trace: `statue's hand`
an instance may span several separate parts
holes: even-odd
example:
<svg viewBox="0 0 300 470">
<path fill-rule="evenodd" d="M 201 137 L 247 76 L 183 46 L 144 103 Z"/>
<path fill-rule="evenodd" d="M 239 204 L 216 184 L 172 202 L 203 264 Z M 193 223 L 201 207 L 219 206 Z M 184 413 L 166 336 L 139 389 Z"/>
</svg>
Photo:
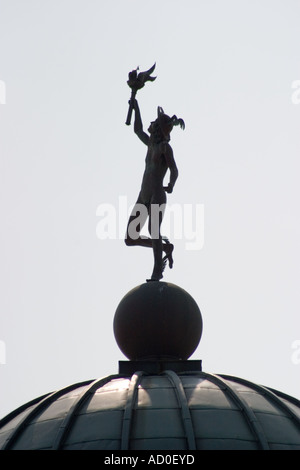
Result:
<svg viewBox="0 0 300 470">
<path fill-rule="evenodd" d="M 136 109 L 138 107 L 137 100 L 135 98 L 131 98 L 128 102 L 129 105 L 133 107 L 133 109 Z"/>
<path fill-rule="evenodd" d="M 171 194 L 169 193 L 172 193 L 173 189 L 173 186 L 169 183 L 167 187 L 164 187 L 164 189 L 167 193 Z"/>
</svg>

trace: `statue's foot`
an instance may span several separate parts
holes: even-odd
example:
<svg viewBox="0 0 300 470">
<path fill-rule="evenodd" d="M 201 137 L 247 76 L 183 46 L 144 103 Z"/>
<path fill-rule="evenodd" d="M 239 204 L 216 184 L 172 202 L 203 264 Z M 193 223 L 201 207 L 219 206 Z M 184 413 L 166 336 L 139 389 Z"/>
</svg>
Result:
<svg viewBox="0 0 300 470">
<path fill-rule="evenodd" d="M 162 272 L 158 272 L 160 273 L 153 273 L 151 277 L 151 279 L 147 280 L 147 282 L 152 281 L 158 281 L 163 278 L 163 276 Z"/>
<path fill-rule="evenodd" d="M 164 266 L 168 260 L 169 266 L 169 268 L 172 269 L 173 265 L 173 259 L 172 254 L 174 249 L 174 245 L 168 242 L 166 242 L 163 249 L 164 249 L 165 253 L 166 253 L 164 257 L 163 256 L 163 260 Z"/>
<path fill-rule="evenodd" d="M 161 268 L 157 269 L 157 268 L 154 270 L 152 274 L 151 279 L 147 279 L 147 282 L 156 281 L 158 281 L 163 278 L 163 273 L 165 265 L 165 262 L 163 262 Z"/>
</svg>

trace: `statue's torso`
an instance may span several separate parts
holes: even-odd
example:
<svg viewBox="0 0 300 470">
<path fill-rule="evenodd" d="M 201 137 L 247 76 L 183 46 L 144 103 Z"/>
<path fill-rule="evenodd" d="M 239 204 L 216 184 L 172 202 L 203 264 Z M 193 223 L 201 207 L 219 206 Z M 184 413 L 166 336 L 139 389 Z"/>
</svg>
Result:
<svg viewBox="0 0 300 470">
<path fill-rule="evenodd" d="M 165 198 L 165 193 L 163 187 L 163 181 L 168 168 L 164 154 L 164 142 L 159 144 L 153 144 L 149 145 L 148 150 L 145 161 L 145 169 L 142 184 L 140 195 L 145 201 L 143 202 L 150 202 L 153 197 L 157 197 L 164 202 Z"/>
</svg>

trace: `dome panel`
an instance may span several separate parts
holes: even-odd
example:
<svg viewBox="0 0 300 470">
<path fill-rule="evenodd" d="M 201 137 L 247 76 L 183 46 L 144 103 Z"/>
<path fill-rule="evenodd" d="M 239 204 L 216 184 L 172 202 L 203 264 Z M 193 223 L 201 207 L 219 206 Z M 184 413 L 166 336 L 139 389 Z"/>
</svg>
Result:
<svg viewBox="0 0 300 470">
<path fill-rule="evenodd" d="M 142 381 L 140 385 L 141 386 L 145 389 L 164 389 L 168 388 L 170 389 L 174 389 L 173 385 L 168 378 L 164 375 L 144 375 Z"/>
<path fill-rule="evenodd" d="M 300 443 L 300 431 L 290 418 L 286 416 L 269 413 L 263 413 L 259 412 L 257 416 L 263 428 L 267 438 L 268 442 L 273 445 L 274 450 L 277 444 L 282 444 L 294 446 Z"/>
<path fill-rule="evenodd" d="M 293 412 L 295 416 L 297 416 L 300 421 L 300 407 L 295 405 L 295 404 L 285 399 L 282 399 L 283 403 Z"/>
<path fill-rule="evenodd" d="M 52 419 L 39 422 L 34 422 L 30 423 L 17 439 L 14 448 L 15 450 L 32 449 L 38 450 L 43 449 L 50 449 L 63 419 Z"/>
<path fill-rule="evenodd" d="M 138 392 L 138 398 L 134 408 L 136 409 L 149 408 L 155 408 L 159 409 L 166 408 L 178 408 L 178 401 L 174 392 L 174 389 L 170 387 L 168 388 L 163 387 L 161 388 L 145 388 L 139 385 Z"/>
<path fill-rule="evenodd" d="M 240 410 L 220 409 L 211 409 L 209 410 L 205 409 L 191 410 L 192 417 L 196 439 L 206 438 L 213 439 L 237 439 L 245 441 L 256 441 L 255 437 L 251 431 L 250 428 L 245 421 L 243 414 Z M 229 422 L 231 426 L 227 426 Z"/>
<path fill-rule="evenodd" d="M 163 438 L 131 439 L 130 444 L 130 450 L 157 450 L 161 451 L 166 450 L 171 450 L 178 451 L 187 449 L 186 444 L 186 437 L 181 438 L 177 438 L 173 437 L 174 438 Z"/>
<path fill-rule="evenodd" d="M 268 412 L 276 414 L 282 414 L 282 411 L 267 397 L 258 393 L 258 392 L 248 389 L 250 390 L 243 390 L 239 392 L 240 397 L 242 397 L 251 409 L 255 412 Z"/>
<path fill-rule="evenodd" d="M 76 442 L 71 444 L 65 444 L 63 448 L 65 450 L 99 450 L 112 451 L 119 450 L 120 448 L 120 439 L 116 440 L 110 439 L 102 439 L 100 440 L 96 440 L 84 442 L 84 441 L 80 442 Z"/>
<path fill-rule="evenodd" d="M 122 427 L 123 414 L 123 410 L 106 410 L 95 412 L 79 413 L 75 420 L 73 425 L 67 438 L 64 444 L 68 445 L 80 442 L 86 442 L 96 440 L 116 440 L 120 439 Z"/>
<path fill-rule="evenodd" d="M 49 420 L 60 419 L 60 420 L 64 418 L 76 399 L 77 395 L 73 395 L 75 396 L 62 397 L 53 402 L 47 407 L 43 409 L 34 417 L 32 419 L 31 423 L 37 423 Z"/>
<path fill-rule="evenodd" d="M 197 375 L 181 376 L 181 380 L 184 387 L 186 398 L 190 409 L 196 408 L 203 409 L 229 409 L 238 410 L 239 408 L 232 398 L 226 393 L 226 387 L 221 383 L 215 383 L 205 379 L 199 378 L 198 373 Z"/>
<path fill-rule="evenodd" d="M 211 381 L 204 372 L 201 373 L 198 372 L 194 373 L 180 374 L 180 377 L 185 389 L 191 388 L 196 390 L 200 389 L 213 390 L 211 389 L 220 390 L 225 390 L 226 386 L 221 383 L 216 384 L 216 383 Z"/>
<path fill-rule="evenodd" d="M 96 412 L 100 410 L 123 410 L 126 404 L 127 400 L 128 391 L 128 387 L 120 390 L 113 388 L 112 390 L 102 389 L 97 390 L 81 407 L 81 414 L 86 413 L 91 413 Z"/>
<path fill-rule="evenodd" d="M 205 439 L 197 439 L 196 443 L 197 445 L 197 450 L 258 450 L 259 448 L 258 444 L 254 441 L 244 441 L 240 439 L 209 439 L 203 438 Z"/>
<path fill-rule="evenodd" d="M 115 391 L 128 390 L 130 382 L 130 378 L 120 376 L 120 377 L 109 380 L 103 384 L 99 385 L 98 389 L 97 387 L 96 389 L 96 393 L 108 392 Z"/>
<path fill-rule="evenodd" d="M 165 437 L 177 439 L 185 439 L 185 434 L 179 407 L 171 409 L 139 409 L 135 411 L 132 426 L 132 430 L 131 439 L 138 439 L 141 435 L 145 439 L 165 438 Z M 157 426 L 158 422 L 160 423 L 159 427 Z"/>
<path fill-rule="evenodd" d="M 211 409 L 212 407 L 215 409 L 238 409 L 237 405 L 221 390 L 207 389 L 200 389 L 194 391 L 187 389 L 186 394 L 189 406 L 191 409 L 195 408 L 204 409 L 206 408 Z"/>
</svg>

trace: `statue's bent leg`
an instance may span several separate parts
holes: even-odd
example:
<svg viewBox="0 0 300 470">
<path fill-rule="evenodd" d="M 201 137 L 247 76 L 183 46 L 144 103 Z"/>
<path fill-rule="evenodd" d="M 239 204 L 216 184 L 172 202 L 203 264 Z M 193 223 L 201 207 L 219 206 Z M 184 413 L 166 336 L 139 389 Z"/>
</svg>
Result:
<svg viewBox="0 0 300 470">
<path fill-rule="evenodd" d="M 140 232 L 145 223 L 148 216 L 148 209 L 146 205 L 141 203 L 137 202 L 134 207 L 128 222 L 124 243 L 128 246 L 137 246 L 152 247 L 152 243 L 151 238 L 140 235 Z"/>
<path fill-rule="evenodd" d="M 166 205 L 164 200 L 163 202 L 158 204 L 154 203 L 150 205 L 149 228 L 149 232 L 151 233 L 151 237 L 153 241 L 153 247 L 155 260 L 157 268 L 163 271 L 167 262 L 169 263 L 169 268 L 173 268 L 173 259 L 172 254 L 174 249 L 174 245 L 170 243 L 166 237 L 162 237 L 160 231 L 164 213 Z M 162 261 L 160 269 L 159 266 L 160 259 Z M 163 258 L 162 256 L 164 251 L 165 255 Z M 156 243 L 156 240 L 160 240 L 160 241 Z"/>
<path fill-rule="evenodd" d="M 166 253 L 164 257 L 163 256 L 163 261 L 164 263 L 168 262 L 169 264 L 169 268 L 172 269 L 173 265 L 173 258 L 172 254 L 174 249 L 174 245 L 172 244 L 167 240 L 167 242 L 165 239 L 165 243 L 163 245 L 163 251 Z"/>
</svg>

